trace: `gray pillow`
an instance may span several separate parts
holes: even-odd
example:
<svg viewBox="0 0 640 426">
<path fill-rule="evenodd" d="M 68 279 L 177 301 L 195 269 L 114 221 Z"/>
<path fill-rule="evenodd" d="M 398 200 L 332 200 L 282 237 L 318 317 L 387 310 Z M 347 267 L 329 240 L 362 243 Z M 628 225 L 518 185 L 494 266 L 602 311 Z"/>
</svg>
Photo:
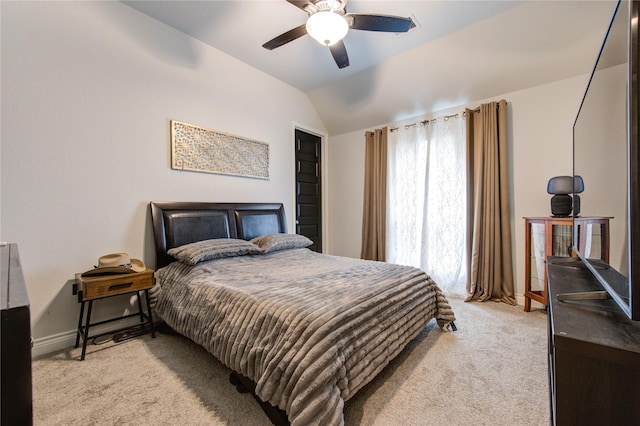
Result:
<svg viewBox="0 0 640 426">
<path fill-rule="evenodd" d="M 296 234 L 279 233 L 277 234 L 269 234 L 254 238 L 250 241 L 261 249 L 263 253 L 267 253 L 280 250 L 299 248 L 306 248 L 314 243 L 308 238 L 302 235 Z"/>
<path fill-rule="evenodd" d="M 221 239 L 213 239 L 201 241 L 184 245 L 170 249 L 167 253 L 178 260 L 189 265 L 194 265 L 204 261 L 221 258 L 254 254 L 261 254 L 262 250 L 257 246 L 251 242 L 239 239 L 232 239 L 225 238 Z"/>
</svg>

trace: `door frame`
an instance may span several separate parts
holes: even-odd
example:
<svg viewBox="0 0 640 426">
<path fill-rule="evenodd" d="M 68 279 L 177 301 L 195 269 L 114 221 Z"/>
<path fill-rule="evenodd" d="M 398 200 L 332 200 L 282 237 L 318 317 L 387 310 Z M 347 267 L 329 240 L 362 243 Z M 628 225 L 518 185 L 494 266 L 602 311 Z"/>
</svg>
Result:
<svg viewBox="0 0 640 426">
<path fill-rule="evenodd" d="M 321 189 L 322 240 L 322 252 L 327 253 L 329 242 L 327 238 L 329 221 L 328 220 L 328 167 L 327 163 L 328 155 L 328 136 L 326 133 L 299 123 L 293 122 L 291 132 L 291 141 L 293 142 L 290 146 L 292 158 L 291 166 L 291 176 L 293 184 L 292 186 L 291 201 L 293 207 L 292 216 L 288 221 L 288 226 L 289 232 L 295 231 L 296 227 L 295 221 L 297 216 L 296 211 L 296 190 L 295 183 L 296 179 L 295 154 L 295 131 L 298 130 L 320 137 L 321 151 L 320 159 Z"/>
</svg>

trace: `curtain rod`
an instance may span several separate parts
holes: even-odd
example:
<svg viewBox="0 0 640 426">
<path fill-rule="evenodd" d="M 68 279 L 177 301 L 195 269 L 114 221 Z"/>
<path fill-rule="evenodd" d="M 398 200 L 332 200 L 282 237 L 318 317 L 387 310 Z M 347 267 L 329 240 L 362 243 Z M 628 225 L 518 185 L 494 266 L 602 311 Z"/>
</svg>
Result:
<svg viewBox="0 0 640 426">
<path fill-rule="evenodd" d="M 431 122 L 435 122 L 438 118 L 434 118 L 430 120 L 425 120 L 418 122 L 404 125 L 405 130 L 409 128 L 417 125 L 424 126 Z M 456 118 L 460 115 L 457 113 L 452 115 L 444 116 L 444 120 L 446 121 L 451 118 Z M 480 106 L 474 109 L 468 109 L 472 112 L 480 112 Z M 399 130 L 399 127 L 389 128 L 390 132 Z M 466 116 L 466 110 L 461 113 L 463 118 L 467 117 Z M 496 102 L 496 109 L 499 109 L 499 102 Z"/>
<path fill-rule="evenodd" d="M 411 127 L 418 125 L 422 127 L 430 123 L 435 122 L 437 121 L 438 117 L 430 120 L 424 120 L 417 122 L 409 124 L 406 124 L 403 126 L 405 130 Z M 456 118 L 461 114 L 459 113 L 455 113 L 457 114 L 447 115 L 442 118 L 446 121 L 447 121 L 451 118 Z M 390 128 L 391 132 L 399 130 L 399 127 Z M 463 118 L 467 115 L 466 114 L 464 111 L 461 113 Z"/>
<path fill-rule="evenodd" d="M 470 109 L 470 111 L 475 112 L 480 112 L 481 107 L 480 106 L 474 109 Z M 496 104 L 496 109 L 497 111 L 500 107 L 500 102 L 502 101 L 497 101 Z"/>
</svg>

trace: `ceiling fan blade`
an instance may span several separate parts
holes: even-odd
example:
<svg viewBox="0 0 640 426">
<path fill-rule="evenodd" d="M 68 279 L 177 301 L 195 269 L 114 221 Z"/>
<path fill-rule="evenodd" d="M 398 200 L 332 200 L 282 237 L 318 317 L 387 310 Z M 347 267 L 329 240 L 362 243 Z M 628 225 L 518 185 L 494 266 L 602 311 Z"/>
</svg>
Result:
<svg viewBox="0 0 640 426">
<path fill-rule="evenodd" d="M 411 18 L 406 18 L 397 16 L 383 15 L 357 14 L 350 13 L 344 16 L 345 18 L 351 21 L 350 29 L 373 31 L 398 33 L 407 32 L 416 25 Z"/>
<path fill-rule="evenodd" d="M 349 60 L 347 52 L 343 40 L 341 40 L 336 43 L 328 47 L 329 48 L 334 59 L 339 68 L 341 69 L 349 66 Z"/>
<path fill-rule="evenodd" d="M 307 34 L 306 25 L 307 24 L 303 24 L 284 33 L 265 43 L 262 47 L 269 50 L 272 50 Z"/>
<path fill-rule="evenodd" d="M 287 2 L 291 4 L 308 13 L 316 12 L 317 10 L 316 6 L 315 5 L 312 1 L 306 0 L 287 0 Z"/>
</svg>

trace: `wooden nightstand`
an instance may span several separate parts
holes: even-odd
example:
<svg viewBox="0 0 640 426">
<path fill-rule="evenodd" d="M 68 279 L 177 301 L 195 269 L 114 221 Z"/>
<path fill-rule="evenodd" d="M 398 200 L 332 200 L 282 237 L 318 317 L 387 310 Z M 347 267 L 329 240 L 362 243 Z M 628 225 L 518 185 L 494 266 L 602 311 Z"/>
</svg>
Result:
<svg viewBox="0 0 640 426">
<path fill-rule="evenodd" d="M 148 330 L 155 339 L 155 330 L 149 300 L 148 290 L 154 286 L 154 270 L 146 269 L 145 271 L 127 274 L 119 274 L 77 278 L 76 283 L 73 287 L 74 293 L 78 295 L 78 300 L 81 304 L 75 347 L 79 347 L 80 337 L 83 341 L 81 361 L 85 359 L 87 340 L 131 328 L 129 327 L 89 336 L 90 327 L 136 316 L 140 317 L 141 322 L 147 321 Z M 136 293 L 139 312 L 91 324 L 91 313 L 94 300 L 132 293 Z M 144 291 L 147 308 L 147 314 L 143 312 L 139 291 Z M 86 302 L 88 302 L 87 315 L 83 326 L 84 311 Z"/>
</svg>

